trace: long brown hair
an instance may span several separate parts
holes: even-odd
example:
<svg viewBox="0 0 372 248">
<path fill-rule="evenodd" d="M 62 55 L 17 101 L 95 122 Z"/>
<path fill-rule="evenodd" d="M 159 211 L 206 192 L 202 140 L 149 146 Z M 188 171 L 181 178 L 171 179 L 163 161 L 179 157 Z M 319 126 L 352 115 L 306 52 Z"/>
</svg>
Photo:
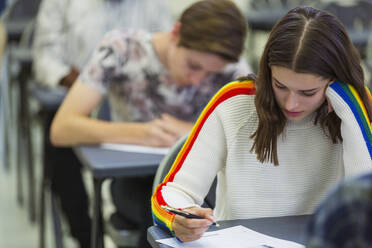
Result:
<svg viewBox="0 0 372 248">
<path fill-rule="evenodd" d="M 181 24 L 180 33 L 180 39 L 178 45 L 188 48 L 218 55 L 228 61 L 237 62 L 244 46 L 244 41 L 246 36 L 247 26 L 245 18 L 236 5 L 231 0 L 202 0 L 193 4 L 183 12 L 179 20 Z"/>
<path fill-rule="evenodd" d="M 310 73 L 326 79 L 332 79 L 353 85 L 366 106 L 368 115 L 372 117 L 372 111 L 365 88 L 363 71 L 360 62 L 360 55 L 352 43 L 342 23 L 333 15 L 327 12 L 308 7 L 298 7 L 291 10 L 277 22 L 270 34 L 260 61 L 259 70 L 256 82 L 256 94 L 255 103 L 259 119 L 258 128 L 252 136 L 254 143 L 251 151 L 255 151 L 260 162 L 269 161 L 278 166 L 277 143 L 277 138 L 284 131 L 286 120 L 275 99 L 272 87 L 272 79 L 271 66 L 278 66 L 285 67 L 299 73 Z M 342 142 L 340 127 L 342 120 L 333 112 L 328 114 L 326 102 L 317 110 L 314 124 L 319 123 L 325 132 L 329 136 L 333 143 Z"/>
</svg>

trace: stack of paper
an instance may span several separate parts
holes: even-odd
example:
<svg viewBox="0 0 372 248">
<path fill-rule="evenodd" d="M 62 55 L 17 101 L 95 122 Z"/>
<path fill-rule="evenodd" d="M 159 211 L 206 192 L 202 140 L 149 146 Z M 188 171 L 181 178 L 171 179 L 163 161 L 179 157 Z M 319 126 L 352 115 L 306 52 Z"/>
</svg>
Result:
<svg viewBox="0 0 372 248">
<path fill-rule="evenodd" d="M 254 231 L 243 226 L 240 225 L 233 227 L 211 232 L 206 232 L 199 240 L 190 242 L 181 242 L 174 238 L 170 238 L 158 240 L 155 241 L 172 247 L 181 248 L 224 248 L 228 247 L 241 248 L 305 248 L 305 246 L 294 242 L 280 239 L 276 238 Z"/>
<path fill-rule="evenodd" d="M 130 152 L 140 153 L 155 154 L 162 154 L 164 155 L 168 153 L 170 149 L 169 147 L 157 147 L 143 146 L 137 145 L 121 144 L 103 143 L 102 145 L 101 143 L 101 148 L 105 149 L 121 151 Z"/>
</svg>

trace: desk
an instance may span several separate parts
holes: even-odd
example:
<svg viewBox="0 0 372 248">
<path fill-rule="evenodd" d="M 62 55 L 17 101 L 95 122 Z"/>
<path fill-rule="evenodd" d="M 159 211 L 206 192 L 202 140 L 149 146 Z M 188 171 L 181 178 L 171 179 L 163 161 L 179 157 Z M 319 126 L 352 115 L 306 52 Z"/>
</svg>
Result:
<svg viewBox="0 0 372 248">
<path fill-rule="evenodd" d="M 303 244 L 305 243 L 305 232 L 307 221 L 310 215 L 303 215 L 301 216 L 295 216 L 275 217 L 254 219 L 222 221 L 218 222 L 220 225 L 220 227 L 211 226 L 209 231 L 213 231 L 217 229 L 226 228 L 238 225 L 242 225 L 258 232 L 278 238 L 292 241 Z M 153 248 L 171 248 L 168 246 L 157 242 L 154 240 L 171 237 L 171 234 L 167 231 L 157 226 L 151 226 L 147 232 L 147 239 Z"/>
<path fill-rule="evenodd" d="M 82 163 L 93 175 L 94 193 L 93 221 L 92 234 L 92 248 L 104 247 L 103 240 L 103 227 L 101 203 L 101 190 L 103 181 L 108 178 L 119 177 L 126 177 L 154 175 L 164 155 L 127 152 L 102 149 L 98 146 L 78 146 L 73 148 L 79 159 Z"/>
</svg>

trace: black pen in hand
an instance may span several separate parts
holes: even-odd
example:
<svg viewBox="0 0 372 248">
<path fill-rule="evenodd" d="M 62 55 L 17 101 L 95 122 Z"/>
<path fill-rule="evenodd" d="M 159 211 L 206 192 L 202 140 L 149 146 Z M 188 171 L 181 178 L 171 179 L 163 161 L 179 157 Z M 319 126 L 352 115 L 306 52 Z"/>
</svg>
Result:
<svg viewBox="0 0 372 248">
<path fill-rule="evenodd" d="M 168 212 L 176 214 L 182 216 L 186 218 L 195 219 L 204 219 L 206 218 L 196 215 L 195 215 L 186 211 L 174 208 L 164 205 L 160 206 Z M 219 224 L 215 222 L 213 222 L 212 225 L 219 226 Z"/>
</svg>

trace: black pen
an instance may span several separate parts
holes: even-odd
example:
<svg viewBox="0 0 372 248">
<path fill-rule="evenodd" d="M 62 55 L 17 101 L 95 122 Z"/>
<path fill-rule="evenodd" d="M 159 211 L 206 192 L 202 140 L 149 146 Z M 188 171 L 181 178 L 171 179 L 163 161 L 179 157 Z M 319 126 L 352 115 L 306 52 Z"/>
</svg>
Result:
<svg viewBox="0 0 372 248">
<path fill-rule="evenodd" d="M 195 219 L 205 219 L 204 217 L 198 216 L 183 210 L 178 209 L 170 207 L 171 206 L 162 205 L 161 208 L 162 208 L 171 213 L 173 213 L 182 216 L 186 218 Z M 219 224 L 215 222 L 213 222 L 212 225 L 219 226 Z"/>
</svg>

